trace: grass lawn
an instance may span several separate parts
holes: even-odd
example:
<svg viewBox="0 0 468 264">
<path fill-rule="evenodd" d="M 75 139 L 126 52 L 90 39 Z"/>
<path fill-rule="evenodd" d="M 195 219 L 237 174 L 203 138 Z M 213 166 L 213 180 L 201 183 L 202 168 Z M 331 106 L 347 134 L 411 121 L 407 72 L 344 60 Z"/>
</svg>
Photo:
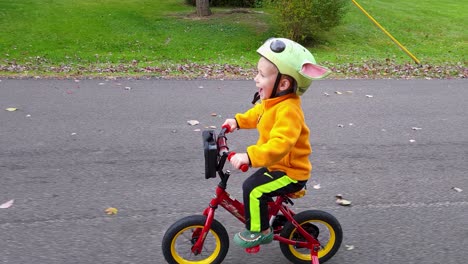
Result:
<svg viewBox="0 0 468 264">
<path fill-rule="evenodd" d="M 468 31 L 465 27 L 468 23 L 468 5 L 460 1 L 452 0 L 439 1 L 435 0 L 420 1 L 412 0 L 358 0 L 362 7 L 375 18 L 378 22 L 423 63 L 435 64 L 449 62 L 461 62 L 466 63 L 468 52 Z M 327 60 L 340 62 L 349 61 L 357 62 L 362 59 L 383 59 L 387 58 L 394 59 L 399 62 L 410 61 L 412 60 L 403 52 L 355 6 L 351 4 L 343 24 L 332 30 L 329 35 L 325 36 L 325 44 L 317 46 L 317 54 Z"/>
<path fill-rule="evenodd" d="M 231 9 L 212 8 L 213 16 L 201 19 L 194 16 L 194 7 L 185 5 L 183 0 L 124 0 L 24 0 L 20 1 L 0 0 L 0 75 L 56 75 L 105 73 L 110 74 L 132 74 L 177 75 L 189 69 L 196 77 L 200 72 L 226 71 L 226 65 L 234 67 L 234 74 L 245 68 L 253 68 L 258 58 L 255 49 L 268 37 L 276 35 L 273 17 L 268 9 L 255 9 L 248 13 L 227 12 Z M 362 6 L 424 64 L 433 68 L 442 65 L 456 65 L 464 74 L 468 51 L 467 47 L 468 34 L 465 28 L 468 23 L 468 6 L 461 1 L 449 0 L 444 1 L 390 0 L 359 0 Z M 404 53 L 351 3 L 343 24 L 326 34 L 318 44 L 309 47 L 320 62 L 340 68 L 342 73 L 349 64 L 365 64 L 372 60 L 382 64 L 402 65 L 411 63 L 411 59 Z M 455 71 L 450 75 L 461 75 Z"/>
</svg>

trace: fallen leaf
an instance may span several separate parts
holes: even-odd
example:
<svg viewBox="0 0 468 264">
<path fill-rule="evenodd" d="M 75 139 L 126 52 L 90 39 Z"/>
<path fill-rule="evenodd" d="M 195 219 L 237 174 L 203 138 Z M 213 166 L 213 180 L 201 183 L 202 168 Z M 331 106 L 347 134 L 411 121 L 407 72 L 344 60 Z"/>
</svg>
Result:
<svg viewBox="0 0 468 264">
<path fill-rule="evenodd" d="M 373 98 L 373 95 L 366 95 L 367 98 Z"/>
<path fill-rule="evenodd" d="M 6 202 L 0 205 L 0 209 L 5 209 L 10 208 L 13 204 L 14 203 L 14 199 L 11 200 Z"/>
<path fill-rule="evenodd" d="M 325 92 L 324 94 L 323 92 L 324 96 L 331 96 L 329 94 Z"/>
<path fill-rule="evenodd" d="M 337 201 L 337 205 L 338 204 L 342 206 L 349 206 L 351 205 L 351 201 L 350 201 L 343 199 L 337 199 L 336 203 Z"/>
<path fill-rule="evenodd" d="M 343 92 L 337 91 L 335 91 L 335 94 L 341 95 L 342 93 Z"/>
<path fill-rule="evenodd" d="M 451 188 L 457 192 L 462 192 L 463 190 L 461 188 L 455 187 L 453 187 Z"/>
<path fill-rule="evenodd" d="M 346 249 L 346 250 L 350 251 L 348 250 L 353 250 L 355 247 L 352 245 L 345 245 Z"/>
<path fill-rule="evenodd" d="M 118 210 L 117 208 L 109 207 L 111 208 L 107 208 L 105 211 L 106 214 L 109 215 L 116 215 L 118 211 Z"/>
<path fill-rule="evenodd" d="M 7 108 L 4 110 L 11 112 L 16 111 L 19 109 L 12 107 L 8 108 Z"/>
<path fill-rule="evenodd" d="M 192 126 L 194 126 L 200 124 L 200 122 L 196 120 L 188 120 L 187 123 Z"/>
<path fill-rule="evenodd" d="M 351 201 L 344 199 L 343 198 L 341 194 L 337 194 L 336 197 L 337 198 L 336 203 L 342 206 L 349 206 L 351 205 Z"/>
</svg>

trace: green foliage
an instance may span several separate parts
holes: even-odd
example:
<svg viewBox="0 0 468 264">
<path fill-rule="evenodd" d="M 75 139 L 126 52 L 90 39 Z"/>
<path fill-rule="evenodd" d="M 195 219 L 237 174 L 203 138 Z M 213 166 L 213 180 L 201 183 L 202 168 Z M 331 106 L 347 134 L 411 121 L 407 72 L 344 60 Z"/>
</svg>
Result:
<svg viewBox="0 0 468 264">
<path fill-rule="evenodd" d="M 254 7 L 256 1 L 254 0 L 211 0 L 210 3 L 210 5 L 215 7 L 217 6 L 221 7 L 222 6 L 241 7 Z"/>
<path fill-rule="evenodd" d="M 118 72 L 131 66 L 139 69 L 148 66 L 155 68 L 166 66 L 171 69 L 175 69 L 174 65 L 185 64 L 197 66 L 218 65 L 231 65 L 239 65 L 244 68 L 253 66 L 259 59 L 255 51 L 268 37 L 285 35 L 277 32 L 277 16 L 269 6 L 249 12 L 231 12 L 231 8 L 212 7 L 213 16 L 201 19 L 194 15 L 195 7 L 185 4 L 185 0 L 167 0 L 163 1 L 145 0 L 46 0 L 24 0 L 20 1 L 0 0 L 0 76 L 4 70 L 33 73 L 53 69 L 89 69 L 94 72 L 106 67 Z M 459 64 L 465 69 L 468 59 L 468 32 L 465 28 L 468 23 L 468 6 L 459 0 L 409 0 L 359 0 L 360 4 L 383 26 L 425 65 Z M 331 68 L 346 63 L 354 65 L 375 61 L 372 65 L 385 65 L 390 60 L 389 71 L 396 64 L 407 63 L 412 64 L 412 60 L 403 52 L 358 9 L 351 4 L 341 23 L 328 31 L 320 34 L 313 46 L 313 53 L 319 63 L 328 62 Z M 431 69 L 443 72 L 438 67 Z"/>
<path fill-rule="evenodd" d="M 262 6 L 262 0 L 210 0 L 210 7 L 241 7 L 245 8 L 260 7 Z M 185 0 L 186 4 L 194 6 L 196 6 L 196 0 Z"/>
<path fill-rule="evenodd" d="M 344 0 L 271 0 L 270 2 L 276 11 L 278 18 L 279 33 L 286 37 L 302 43 L 307 43 L 316 39 L 323 33 L 338 25 L 345 14 L 348 1 Z"/>
</svg>

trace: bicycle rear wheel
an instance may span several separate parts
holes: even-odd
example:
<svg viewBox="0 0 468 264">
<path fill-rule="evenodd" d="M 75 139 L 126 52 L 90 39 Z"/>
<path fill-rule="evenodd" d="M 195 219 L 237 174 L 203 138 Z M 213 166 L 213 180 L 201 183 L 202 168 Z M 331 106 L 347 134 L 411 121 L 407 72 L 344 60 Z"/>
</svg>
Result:
<svg viewBox="0 0 468 264">
<path fill-rule="evenodd" d="M 310 234 L 320 242 L 321 246 L 318 256 L 320 263 L 323 263 L 330 259 L 338 250 L 342 241 L 343 235 L 341 226 L 336 218 L 332 215 L 326 212 L 317 210 L 309 210 L 295 214 L 294 218 L 299 224 L 302 227 Z M 283 254 L 289 261 L 299 264 L 311 264 L 311 251 L 307 248 L 300 248 L 293 245 L 282 243 L 280 243 L 280 247 Z M 291 222 L 287 222 L 284 227 L 280 235 L 288 239 L 299 241 L 306 241 L 306 239 L 298 232 L 296 227 Z"/>
<path fill-rule="evenodd" d="M 225 228 L 214 218 L 210 229 L 206 237 L 201 254 L 194 254 L 191 249 L 196 242 L 200 235 L 200 231 L 205 226 L 206 216 L 200 215 L 192 215 L 181 219 L 174 223 L 166 232 L 163 238 L 162 245 L 162 251 L 167 262 L 172 264 L 181 263 L 188 264 L 193 263 L 202 264 L 221 263 L 224 259 L 228 251 L 229 245 L 229 237 Z"/>
</svg>

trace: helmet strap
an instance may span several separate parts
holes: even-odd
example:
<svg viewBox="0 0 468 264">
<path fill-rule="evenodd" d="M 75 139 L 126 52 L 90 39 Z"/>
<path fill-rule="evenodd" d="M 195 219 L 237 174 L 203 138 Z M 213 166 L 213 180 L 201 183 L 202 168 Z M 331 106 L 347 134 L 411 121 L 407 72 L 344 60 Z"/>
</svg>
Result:
<svg viewBox="0 0 468 264">
<path fill-rule="evenodd" d="M 256 92 L 254 95 L 252 102 L 252 104 L 255 104 L 260 98 L 259 92 Z"/>
<path fill-rule="evenodd" d="M 277 94 L 276 97 L 278 97 L 292 93 L 294 93 L 294 89 L 290 88 L 291 89 L 288 89 Z"/>
<path fill-rule="evenodd" d="M 277 93 L 278 88 L 281 78 L 282 74 L 278 72 L 274 86 L 272 90 L 272 92 L 270 98 L 274 98 L 278 96 L 276 93 Z"/>
<path fill-rule="evenodd" d="M 270 97 L 271 98 L 279 97 L 285 95 L 292 93 L 295 93 L 296 88 L 294 84 L 293 87 L 292 87 L 288 89 L 283 91 L 277 92 L 278 91 L 278 87 L 282 76 L 284 76 L 280 73 L 279 72 L 276 80 L 275 85 L 273 89 L 272 94 Z"/>
</svg>

